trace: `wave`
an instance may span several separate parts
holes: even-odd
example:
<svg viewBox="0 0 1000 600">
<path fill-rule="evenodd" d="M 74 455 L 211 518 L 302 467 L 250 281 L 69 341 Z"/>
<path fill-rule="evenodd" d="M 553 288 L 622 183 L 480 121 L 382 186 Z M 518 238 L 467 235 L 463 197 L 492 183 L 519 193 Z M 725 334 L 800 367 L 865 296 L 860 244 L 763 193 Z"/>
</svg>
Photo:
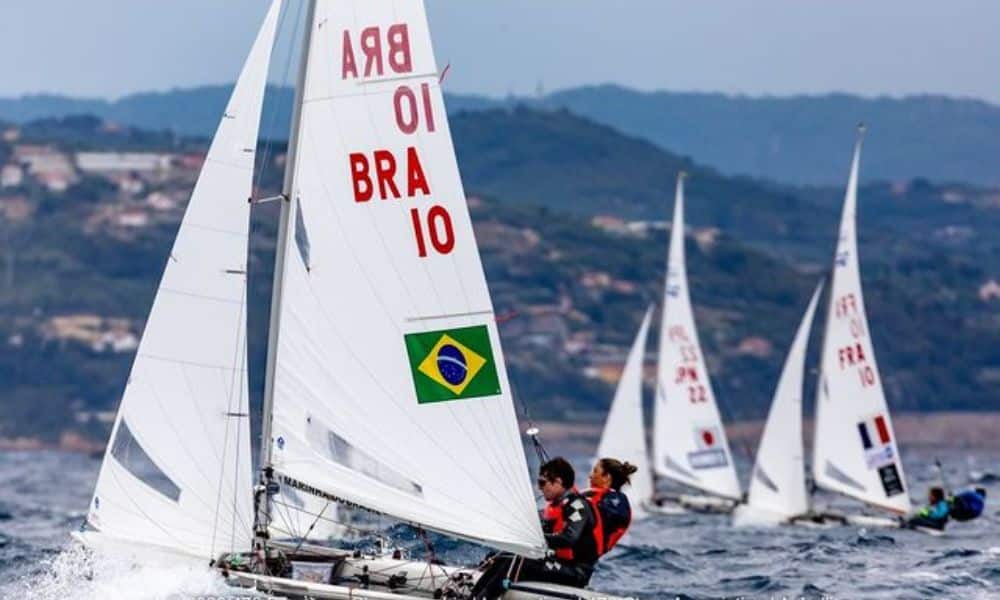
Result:
<svg viewBox="0 0 1000 600">
<path fill-rule="evenodd" d="M 55 555 L 38 561 L 37 566 L 10 583 L 0 587 L 0 598 L 31 598 L 37 600 L 63 600 L 70 598 L 77 600 L 179 600 L 216 594 L 232 596 L 233 590 L 227 587 L 219 575 L 207 567 L 197 568 L 178 566 L 139 566 L 98 554 L 82 546 L 74 545 Z M 241 592 L 241 596 L 258 597 Z"/>
</svg>

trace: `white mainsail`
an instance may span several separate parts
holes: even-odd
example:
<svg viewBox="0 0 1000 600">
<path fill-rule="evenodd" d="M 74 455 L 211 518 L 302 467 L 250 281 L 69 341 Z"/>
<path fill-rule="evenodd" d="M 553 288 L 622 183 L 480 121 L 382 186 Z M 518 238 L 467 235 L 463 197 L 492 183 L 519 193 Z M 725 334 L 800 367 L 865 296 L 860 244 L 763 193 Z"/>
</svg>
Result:
<svg viewBox="0 0 1000 600">
<path fill-rule="evenodd" d="M 814 480 L 818 486 L 856 498 L 872 505 L 900 513 L 908 513 L 910 506 L 903 470 L 870 336 L 863 299 L 857 250 L 856 223 L 857 192 L 861 142 L 860 132 L 853 156 L 835 255 L 817 395 L 813 467 Z"/>
<path fill-rule="evenodd" d="M 424 8 L 420 0 L 384 2 L 318 0 L 312 20 L 289 206 L 295 231 L 286 247 L 274 345 L 272 461 L 279 483 L 319 497 L 334 498 L 440 532 L 532 556 L 541 556 L 546 548 L 529 479 L 493 311 L 457 167 Z"/>
<path fill-rule="evenodd" d="M 608 457 L 629 462 L 638 469 L 631 479 L 631 484 L 622 490 L 628 497 L 632 510 L 633 521 L 646 517 L 648 513 L 643 507 L 652 498 L 653 490 L 652 472 L 649 462 L 642 408 L 642 378 L 646 344 L 653 310 L 652 305 L 646 312 L 628 356 L 598 445 L 597 458 Z"/>
<path fill-rule="evenodd" d="M 276 0 L 269 10 L 227 106 L 182 221 L 155 298 L 122 399 L 88 514 L 88 523 L 104 535 L 210 559 L 224 551 L 248 549 L 252 536 L 251 468 L 246 335 L 246 276 L 251 192 L 261 107 L 281 2 Z"/>
<path fill-rule="evenodd" d="M 768 417 L 763 430 L 750 482 L 747 503 L 751 508 L 786 519 L 807 513 L 810 508 L 805 478 L 804 452 L 802 434 L 802 399 L 806 352 L 815 310 L 823 285 L 821 281 L 814 292 L 791 345 L 775 391 Z"/>
<path fill-rule="evenodd" d="M 740 499 L 740 489 L 726 435 L 716 403 L 697 333 L 689 294 L 685 263 L 683 206 L 684 192 L 684 173 L 678 177 L 670 244 L 660 337 L 653 443 L 655 472 L 660 475 L 719 496 L 732 499 Z"/>
</svg>

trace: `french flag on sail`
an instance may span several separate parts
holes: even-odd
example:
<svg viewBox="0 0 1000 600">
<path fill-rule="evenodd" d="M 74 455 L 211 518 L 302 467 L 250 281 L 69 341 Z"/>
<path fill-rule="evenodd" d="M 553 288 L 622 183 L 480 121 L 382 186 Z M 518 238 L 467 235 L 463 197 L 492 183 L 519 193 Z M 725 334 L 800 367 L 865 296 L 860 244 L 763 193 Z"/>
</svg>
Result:
<svg viewBox="0 0 1000 600">
<path fill-rule="evenodd" d="M 883 415 L 881 414 L 862 422 L 858 423 L 857 426 L 864 449 L 867 450 L 877 446 L 883 446 L 892 442 L 888 426 Z"/>
</svg>

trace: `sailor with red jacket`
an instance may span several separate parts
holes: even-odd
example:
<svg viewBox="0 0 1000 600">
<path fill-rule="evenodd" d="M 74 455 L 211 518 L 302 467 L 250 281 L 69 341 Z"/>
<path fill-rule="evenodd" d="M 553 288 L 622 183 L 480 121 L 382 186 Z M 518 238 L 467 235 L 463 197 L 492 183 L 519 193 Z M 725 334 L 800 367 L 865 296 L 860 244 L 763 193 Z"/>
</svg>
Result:
<svg viewBox="0 0 1000 600">
<path fill-rule="evenodd" d="M 546 501 L 546 507 L 541 511 L 542 526 L 551 555 L 543 559 L 531 559 L 502 554 L 490 556 L 482 566 L 485 570 L 471 591 L 471 598 L 478 600 L 499 598 L 508 587 L 512 573 L 518 582 L 548 582 L 582 588 L 589 582 L 604 543 L 599 524 L 600 518 L 589 501 L 575 489 L 575 474 L 572 466 L 564 458 L 558 457 L 543 464 L 539 471 L 538 485 Z"/>
<path fill-rule="evenodd" d="M 590 488 L 582 494 L 589 501 L 597 517 L 595 536 L 598 541 L 597 548 L 599 557 L 610 551 L 625 534 L 631 522 L 632 513 L 628 498 L 621 490 L 622 486 L 629 484 L 631 475 L 638 470 L 634 465 L 611 458 L 601 458 L 595 464 L 590 474 Z"/>
</svg>

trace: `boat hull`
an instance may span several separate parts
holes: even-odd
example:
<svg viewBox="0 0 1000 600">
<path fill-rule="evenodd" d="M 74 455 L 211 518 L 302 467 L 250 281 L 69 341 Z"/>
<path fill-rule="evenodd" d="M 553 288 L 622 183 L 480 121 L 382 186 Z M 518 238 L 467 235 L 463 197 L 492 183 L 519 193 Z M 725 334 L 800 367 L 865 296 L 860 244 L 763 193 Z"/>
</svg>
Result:
<svg viewBox="0 0 1000 600">
<path fill-rule="evenodd" d="M 664 495 L 658 496 L 650 503 L 649 511 L 655 514 L 683 514 L 688 513 L 711 514 L 728 514 L 732 512 L 737 504 L 734 500 L 708 495 L 680 494 L 676 495 Z"/>
<path fill-rule="evenodd" d="M 403 559 L 390 554 L 378 556 L 351 554 L 340 550 L 317 546 L 303 546 L 295 554 L 285 553 L 293 567 L 292 576 L 271 576 L 219 568 L 231 586 L 253 589 L 290 598 L 311 598 L 327 600 L 354 599 L 389 600 L 423 599 L 441 597 L 444 589 L 457 595 L 448 597 L 464 597 L 482 573 L 475 569 Z M 506 600 L 619 600 L 607 594 L 554 584 L 525 581 L 514 583 L 502 597 Z M 321 577 L 308 581 L 301 577 L 311 575 L 308 568 L 296 573 L 303 566 L 318 566 Z M 224 556 L 218 563 L 224 565 L 228 562 Z"/>
<path fill-rule="evenodd" d="M 439 591 L 455 574 L 468 574 L 473 580 L 479 575 L 475 570 L 437 565 L 430 565 L 434 577 L 428 576 L 429 564 L 421 562 L 376 557 L 346 558 L 340 570 L 341 576 L 347 576 L 351 573 L 390 573 L 397 576 L 400 583 L 395 587 L 373 584 L 334 584 L 304 581 L 287 578 L 239 572 L 229 572 L 225 574 L 228 584 L 235 587 L 247 588 L 295 599 L 340 600 L 421 600 L 439 597 Z M 547 583 L 521 582 L 515 584 L 501 597 L 505 600 L 624 600 L 604 593 Z"/>
</svg>

